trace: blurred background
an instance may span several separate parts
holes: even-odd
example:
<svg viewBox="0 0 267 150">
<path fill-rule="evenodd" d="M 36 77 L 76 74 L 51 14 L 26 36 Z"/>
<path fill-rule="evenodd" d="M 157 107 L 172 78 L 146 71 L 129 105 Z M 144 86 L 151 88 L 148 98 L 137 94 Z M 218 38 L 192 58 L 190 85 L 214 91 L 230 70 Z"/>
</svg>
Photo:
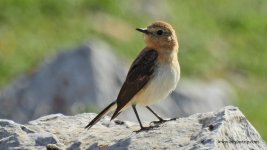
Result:
<svg viewBox="0 0 267 150">
<path fill-rule="evenodd" d="M 131 0 L 127 1 L 121 0 L 70 0 L 62 1 L 48 0 L 44 1 L 30 0 L 0 0 L 0 7 L 0 118 L 14 119 L 19 122 L 26 122 L 46 114 L 55 113 L 73 114 L 85 112 L 97 112 L 115 98 L 127 72 L 130 63 L 144 46 L 143 36 L 135 31 L 135 27 L 144 27 L 156 20 L 164 20 L 172 24 L 176 30 L 179 42 L 179 58 L 182 74 L 178 88 L 170 98 L 174 101 L 167 103 L 171 106 L 175 102 L 177 107 L 178 116 L 186 116 L 196 112 L 206 112 L 214 109 L 217 110 L 225 105 L 231 104 L 239 107 L 244 114 L 260 133 L 265 140 L 267 140 L 267 48 L 266 40 L 267 36 L 267 1 L 263 0 L 229 0 L 209 1 L 205 0 L 197 1 L 187 0 L 189 1 Z M 184 104 L 189 101 L 194 105 Z M 167 110 L 160 110 L 163 114 Z M 177 102 L 179 98 L 184 99 Z"/>
</svg>

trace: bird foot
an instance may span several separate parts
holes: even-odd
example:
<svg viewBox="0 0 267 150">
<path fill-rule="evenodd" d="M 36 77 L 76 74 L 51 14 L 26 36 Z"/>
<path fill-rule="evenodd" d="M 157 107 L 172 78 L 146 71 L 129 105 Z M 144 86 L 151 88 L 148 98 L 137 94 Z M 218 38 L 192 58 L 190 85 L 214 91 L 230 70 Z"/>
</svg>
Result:
<svg viewBox="0 0 267 150">
<path fill-rule="evenodd" d="M 160 126 L 151 126 L 147 127 L 140 127 L 142 128 L 136 131 L 133 132 L 137 133 L 141 132 L 146 131 L 146 132 L 150 130 L 154 130 L 156 128 Z"/>
<path fill-rule="evenodd" d="M 176 118 L 173 118 L 169 119 L 161 119 L 158 121 L 153 121 L 149 124 L 161 124 L 169 121 L 173 121 L 177 119 Z"/>
</svg>

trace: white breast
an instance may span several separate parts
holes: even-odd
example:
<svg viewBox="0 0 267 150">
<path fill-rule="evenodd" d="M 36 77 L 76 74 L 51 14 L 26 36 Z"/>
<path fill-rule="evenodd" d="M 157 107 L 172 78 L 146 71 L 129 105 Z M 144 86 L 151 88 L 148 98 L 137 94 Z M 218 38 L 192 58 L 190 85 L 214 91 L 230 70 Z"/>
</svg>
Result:
<svg viewBox="0 0 267 150">
<path fill-rule="evenodd" d="M 158 64 L 158 66 L 156 70 L 155 71 L 154 77 L 145 87 L 142 91 L 141 91 L 134 97 L 132 102 L 136 104 L 140 104 L 146 106 L 154 103 L 160 100 L 162 100 L 164 99 L 175 89 L 180 77 L 180 70 L 178 62 L 176 65 L 168 64 Z"/>
</svg>

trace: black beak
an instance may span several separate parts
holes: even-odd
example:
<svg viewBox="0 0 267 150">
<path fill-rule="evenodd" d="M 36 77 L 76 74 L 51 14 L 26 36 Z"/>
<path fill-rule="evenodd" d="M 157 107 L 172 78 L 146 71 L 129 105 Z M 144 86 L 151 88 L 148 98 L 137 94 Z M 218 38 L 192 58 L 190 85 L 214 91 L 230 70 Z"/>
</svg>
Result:
<svg viewBox="0 0 267 150">
<path fill-rule="evenodd" d="M 137 31 L 147 34 L 149 33 L 147 29 L 145 28 L 136 28 Z"/>
</svg>

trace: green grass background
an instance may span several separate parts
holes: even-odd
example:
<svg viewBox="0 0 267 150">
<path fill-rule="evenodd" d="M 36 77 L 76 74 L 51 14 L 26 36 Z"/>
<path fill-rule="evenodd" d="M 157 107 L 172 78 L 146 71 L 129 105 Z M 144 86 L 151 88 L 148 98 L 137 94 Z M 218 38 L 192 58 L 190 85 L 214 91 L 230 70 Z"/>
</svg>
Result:
<svg viewBox="0 0 267 150">
<path fill-rule="evenodd" d="M 222 78 L 228 81 L 234 88 L 237 92 L 237 100 L 236 104 L 260 133 L 265 140 L 267 140 L 267 28 L 267 0 L 219 0 L 215 1 L 207 0 L 198 0 L 200 1 L 186 0 L 167 1 L 153 0 L 144 1 L 138 0 L 67 0 L 63 1 L 55 0 L 0 0 L 0 87 L 4 87 L 20 74 L 33 72 L 43 60 L 48 57 L 55 54 L 61 49 L 72 47 L 85 43 L 91 39 L 100 39 L 110 44 L 118 55 L 130 60 L 134 58 L 144 45 L 141 35 L 134 31 L 135 27 L 143 27 L 149 24 L 155 20 L 164 20 L 170 22 L 176 29 L 180 45 L 179 60 L 181 64 L 182 74 L 182 78 L 192 78 L 204 80 L 210 80 L 218 78 Z"/>
</svg>

